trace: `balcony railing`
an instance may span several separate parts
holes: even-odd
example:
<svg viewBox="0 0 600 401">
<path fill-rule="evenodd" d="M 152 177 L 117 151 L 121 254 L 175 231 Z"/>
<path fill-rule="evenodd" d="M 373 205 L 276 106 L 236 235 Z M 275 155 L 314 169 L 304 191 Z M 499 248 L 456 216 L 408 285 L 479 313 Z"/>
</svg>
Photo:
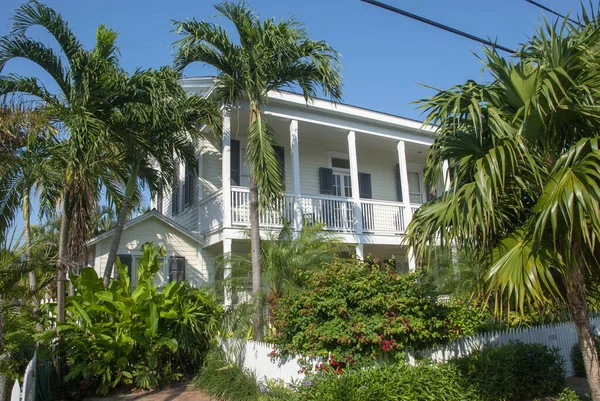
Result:
<svg viewBox="0 0 600 401">
<path fill-rule="evenodd" d="M 308 195 L 302 194 L 300 201 L 303 221 L 307 224 L 322 224 L 326 230 L 345 232 L 354 232 L 355 226 L 354 205 L 352 199 L 343 197 L 322 195 Z M 363 231 L 371 233 L 403 233 L 406 228 L 404 213 L 404 205 L 397 202 L 390 202 L 367 199 L 361 200 L 363 219 Z M 261 227 L 282 227 L 284 220 L 293 221 L 294 213 L 294 196 L 287 194 L 270 209 L 261 211 L 259 218 Z M 231 221 L 233 226 L 250 226 L 250 202 L 249 189 L 244 187 L 231 187 Z M 411 216 L 419 205 L 411 205 L 410 210 Z M 208 211 L 207 205 L 202 210 Z M 201 205 L 205 204 L 204 200 Z"/>
</svg>

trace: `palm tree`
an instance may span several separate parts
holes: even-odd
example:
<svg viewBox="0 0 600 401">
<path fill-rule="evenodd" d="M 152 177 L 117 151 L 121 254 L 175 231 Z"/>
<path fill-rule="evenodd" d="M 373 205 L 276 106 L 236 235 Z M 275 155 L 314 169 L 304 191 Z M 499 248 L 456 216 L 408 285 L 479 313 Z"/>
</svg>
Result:
<svg viewBox="0 0 600 401">
<path fill-rule="evenodd" d="M 347 251 L 347 249 L 336 236 L 329 232 L 324 232 L 321 225 L 304 225 L 300 232 L 295 233 L 288 223 L 284 225 L 280 232 L 269 232 L 266 239 L 260 243 L 261 251 L 260 255 L 262 278 L 262 283 L 265 291 L 258 294 L 259 299 L 254 299 L 255 303 L 275 307 L 281 297 L 290 295 L 304 287 L 307 273 L 317 271 L 332 262 L 336 254 Z M 216 282 L 216 291 L 222 294 L 224 290 L 240 293 L 247 291 L 251 284 L 249 278 L 252 272 L 252 259 L 250 254 L 230 254 L 217 257 L 215 262 L 220 274 L 224 273 L 225 266 L 231 266 L 231 275 L 227 278 Z M 237 334 L 246 335 L 250 318 L 249 309 L 247 303 L 241 303 L 227 315 L 234 315 L 237 320 L 231 322 L 226 319 L 223 323 L 225 331 L 232 331 Z"/>
<path fill-rule="evenodd" d="M 452 189 L 421 207 L 408 228 L 407 239 L 420 258 L 426 258 L 433 244 L 452 245 L 476 252 L 479 263 L 488 267 L 489 288 L 496 293 L 496 308 L 502 308 L 504 298 L 521 313 L 527 305 L 544 305 L 553 297 L 564 295 L 577 330 L 593 400 L 600 401 L 600 367 L 588 318 L 585 277 L 588 272 L 597 273 L 600 230 L 600 112 L 600 72 L 597 66 L 600 55 L 600 21 L 597 16 L 585 14 L 585 9 L 580 24 L 543 25 L 510 64 L 492 49 L 486 49 L 484 62 L 493 79 L 489 84 L 479 84 L 472 81 L 439 93 L 421 104 L 428 114 L 425 122 L 439 125 L 439 135 L 429 153 L 426 177 L 429 185 L 439 182 L 444 163 L 448 163 Z"/>
<path fill-rule="evenodd" d="M 268 92 L 289 88 L 298 88 L 303 94 L 307 102 L 316 96 L 319 88 L 327 96 L 336 101 L 341 100 L 341 74 L 338 54 L 327 42 L 310 40 L 301 23 L 292 18 L 285 20 L 268 19 L 261 21 L 259 15 L 244 2 L 234 3 L 226 1 L 214 6 L 218 12 L 234 24 L 239 40 L 238 44 L 232 40 L 222 26 L 207 21 L 187 20 L 174 23 L 176 32 L 184 37 L 176 43 L 177 50 L 175 65 L 178 70 L 182 70 L 191 63 L 200 62 L 213 66 L 218 72 L 215 96 L 226 108 L 247 98 L 250 105 L 250 111 L 248 135 L 249 140 L 246 157 L 250 166 L 250 209 L 252 272 L 252 291 L 254 295 L 261 290 L 259 208 L 273 204 L 274 200 L 282 195 L 283 189 L 280 167 L 273 147 L 276 143 L 274 132 L 262 116 L 261 109 L 268 101 Z M 254 315 L 254 336 L 258 339 L 261 335 L 259 330 L 262 325 L 262 312 L 258 303 Z"/>
<path fill-rule="evenodd" d="M 147 185 L 152 195 L 156 194 L 173 181 L 177 173 L 175 159 L 182 161 L 188 166 L 197 166 L 196 145 L 200 132 L 199 128 L 204 124 L 219 127 L 220 116 L 218 105 L 208 99 L 195 95 L 188 96 L 178 82 L 179 74 L 171 68 L 164 67 L 158 70 L 139 70 L 126 79 L 125 88 L 122 99 L 117 101 L 116 114 L 111 124 L 111 129 L 116 134 L 114 139 L 121 147 L 129 172 L 123 195 L 119 200 L 119 212 L 103 277 L 104 284 L 108 285 L 115 261 L 124 225 L 131 211 L 131 202 L 140 184 Z"/>
<path fill-rule="evenodd" d="M 36 102 L 36 106 L 60 127 L 62 140 L 53 151 L 64 166 L 63 185 L 61 192 L 61 221 L 57 275 L 58 279 L 57 287 L 58 321 L 64 321 L 64 304 L 66 273 L 71 263 L 82 255 L 85 241 L 90 230 L 90 217 L 103 187 L 109 195 L 119 193 L 117 184 L 125 176 L 123 158 L 119 149 L 111 144 L 108 123 L 112 113 L 112 101 L 119 93 L 119 75 L 115 32 L 100 26 L 96 33 L 96 45 L 91 51 L 85 50 L 61 16 L 49 7 L 35 1 L 23 4 L 14 12 L 11 33 L 7 36 L 0 38 L 0 74 L 4 69 L 8 61 L 17 58 L 24 58 L 42 67 L 55 82 L 58 93 L 52 93 L 34 77 L 24 77 L 16 74 L 0 75 L 0 96 L 21 94 Z M 43 27 L 57 42 L 63 57 L 44 44 L 28 37 L 25 33 L 33 26 Z"/>
<path fill-rule="evenodd" d="M 56 166 L 49 149 L 57 144 L 54 131 L 40 111 L 28 109 L 22 105 L 8 104 L 2 104 L 0 114 L 0 125 L 4 127 L 3 132 L 4 138 L 11 142 L 9 146 L 3 146 L 4 157 L 11 161 L 3 169 L 0 178 L 0 187 L 3 194 L 2 210 L 0 214 L 7 216 L 6 223 L 2 224 L 3 233 L 13 220 L 18 201 L 20 202 L 24 225 L 23 231 L 24 247 L 24 261 L 27 265 L 32 257 L 31 212 L 31 193 L 36 187 L 42 205 L 54 204 L 60 187 L 60 166 Z M 35 269 L 29 269 L 28 278 L 34 317 L 39 310 L 38 287 Z M 42 208 L 39 213 L 43 215 L 47 208 Z M 42 331 L 39 324 L 37 329 Z"/>
</svg>

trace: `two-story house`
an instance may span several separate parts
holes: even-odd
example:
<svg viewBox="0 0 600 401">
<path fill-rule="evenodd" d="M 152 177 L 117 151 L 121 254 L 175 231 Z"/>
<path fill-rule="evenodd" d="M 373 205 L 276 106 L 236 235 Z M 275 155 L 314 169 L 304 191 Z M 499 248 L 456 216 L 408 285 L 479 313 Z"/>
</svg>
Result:
<svg viewBox="0 0 600 401">
<path fill-rule="evenodd" d="M 430 196 L 423 186 L 423 172 L 428 151 L 434 139 L 434 128 L 422 126 L 421 122 L 357 107 L 318 99 L 307 105 L 302 95 L 288 92 L 273 92 L 264 108 L 265 118 L 277 133 L 277 154 L 284 167 L 285 196 L 273 210 L 263 212 L 259 218 L 263 232 L 281 227 L 283 219 L 287 219 L 295 230 L 300 230 L 303 224 L 321 223 L 328 230 L 333 231 L 362 258 L 369 254 L 381 259 L 395 258 L 399 270 L 414 270 L 415 262 L 410 251 L 403 244 L 403 233 L 413 213 Z M 246 233 L 249 226 L 249 169 L 244 157 L 247 144 L 248 104 L 243 102 L 236 107 L 223 111 L 223 135 L 213 135 L 207 129 L 198 149 L 199 161 L 197 176 L 192 175 L 189 166 L 180 166 L 180 178 L 170 191 L 152 200 L 153 211 L 129 221 L 123 233 L 119 254 L 131 267 L 135 267 L 142 243 L 149 241 L 166 246 L 168 261 L 157 282 L 184 278 L 199 286 L 214 280 L 214 259 L 219 255 L 231 252 L 250 252 Z M 99 271 L 103 270 L 113 233 L 109 232 L 89 242 L 94 265 Z M 215 78 L 203 77 L 183 79 L 182 85 L 191 92 L 210 95 Z"/>
</svg>

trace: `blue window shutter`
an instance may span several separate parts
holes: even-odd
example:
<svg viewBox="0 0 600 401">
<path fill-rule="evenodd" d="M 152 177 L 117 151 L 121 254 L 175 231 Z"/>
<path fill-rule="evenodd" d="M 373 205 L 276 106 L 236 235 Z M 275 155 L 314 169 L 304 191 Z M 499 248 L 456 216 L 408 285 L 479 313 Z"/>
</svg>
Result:
<svg viewBox="0 0 600 401">
<path fill-rule="evenodd" d="M 285 151 L 284 147 L 280 146 L 273 146 L 279 165 L 281 174 L 281 177 L 284 190 L 285 188 Z"/>
<path fill-rule="evenodd" d="M 402 196 L 402 186 L 401 181 L 399 168 L 399 164 L 396 164 L 395 172 L 396 182 L 397 201 L 401 202 L 403 201 Z"/>
<path fill-rule="evenodd" d="M 235 186 L 239 186 L 241 181 L 240 178 L 241 169 L 240 162 L 241 158 L 240 151 L 240 141 L 232 139 L 230 149 L 230 167 L 231 181 L 231 185 Z"/>
<path fill-rule="evenodd" d="M 320 167 L 319 170 L 320 192 L 320 194 L 329 195 L 333 195 L 333 170 L 330 168 Z"/>
<path fill-rule="evenodd" d="M 371 174 L 358 172 L 359 184 L 359 194 L 360 198 L 367 199 L 372 199 L 372 193 Z"/>
</svg>

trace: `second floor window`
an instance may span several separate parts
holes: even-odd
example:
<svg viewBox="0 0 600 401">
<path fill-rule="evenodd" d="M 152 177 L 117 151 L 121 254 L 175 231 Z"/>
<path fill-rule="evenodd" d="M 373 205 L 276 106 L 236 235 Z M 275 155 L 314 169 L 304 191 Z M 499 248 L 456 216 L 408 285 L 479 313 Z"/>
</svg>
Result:
<svg viewBox="0 0 600 401">
<path fill-rule="evenodd" d="M 184 208 L 186 208 L 190 206 L 193 200 L 194 179 L 193 178 L 192 169 L 187 166 L 186 165 L 184 184 L 183 192 L 183 196 Z"/>
</svg>

